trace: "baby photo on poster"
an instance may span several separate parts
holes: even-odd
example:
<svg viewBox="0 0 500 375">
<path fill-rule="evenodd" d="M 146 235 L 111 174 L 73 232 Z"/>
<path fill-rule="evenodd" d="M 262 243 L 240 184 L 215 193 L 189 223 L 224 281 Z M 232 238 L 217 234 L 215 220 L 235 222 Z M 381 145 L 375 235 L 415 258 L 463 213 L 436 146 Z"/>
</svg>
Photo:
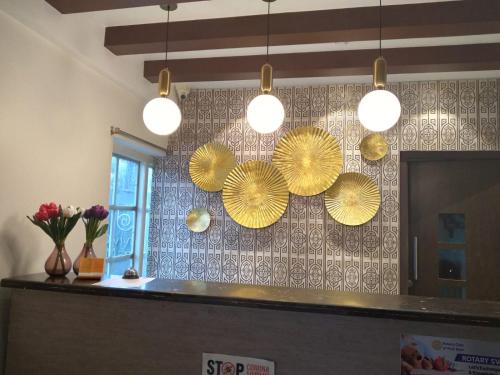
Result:
<svg viewBox="0 0 500 375">
<path fill-rule="evenodd" d="M 401 375 L 427 375 L 447 373 L 458 375 L 500 375 L 500 343 L 493 342 L 428 336 L 422 336 L 406 334 L 402 334 L 400 340 L 401 371 Z"/>
</svg>

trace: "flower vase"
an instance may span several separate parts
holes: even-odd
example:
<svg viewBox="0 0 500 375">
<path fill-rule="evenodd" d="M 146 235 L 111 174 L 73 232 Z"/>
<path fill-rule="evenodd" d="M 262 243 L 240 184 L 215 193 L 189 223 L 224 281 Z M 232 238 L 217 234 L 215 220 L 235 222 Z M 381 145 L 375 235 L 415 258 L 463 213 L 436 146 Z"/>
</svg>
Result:
<svg viewBox="0 0 500 375">
<path fill-rule="evenodd" d="M 73 265 L 73 270 L 76 275 L 80 274 L 79 273 L 80 267 L 80 263 L 82 258 L 96 258 L 96 256 L 91 243 L 90 245 L 84 244 L 84 245 L 81 251 L 75 261 Z"/>
<path fill-rule="evenodd" d="M 53 277 L 60 277 L 64 276 L 70 272 L 72 263 L 70 258 L 66 250 L 64 244 L 60 246 L 55 246 L 53 250 L 45 263 L 45 270 L 47 274 Z"/>
</svg>

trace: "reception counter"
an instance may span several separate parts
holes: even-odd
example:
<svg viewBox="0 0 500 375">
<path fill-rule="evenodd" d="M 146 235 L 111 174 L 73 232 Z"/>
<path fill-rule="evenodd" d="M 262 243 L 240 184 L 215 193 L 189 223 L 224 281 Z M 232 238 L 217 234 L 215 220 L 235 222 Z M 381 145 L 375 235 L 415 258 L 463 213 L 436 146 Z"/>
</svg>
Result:
<svg viewBox="0 0 500 375">
<path fill-rule="evenodd" d="M 400 334 L 410 334 L 481 340 L 500 342 L 500 303 L 441 299 L 424 297 L 371 295 L 319 290 L 283 288 L 155 279 L 139 288 L 128 289 L 94 286 L 95 281 L 83 281 L 70 277 L 63 279 L 49 279 L 43 274 L 2 279 L 1 286 L 13 289 L 11 304 L 7 356 L 7 374 L 153 374 L 201 374 L 202 353 L 219 353 L 268 359 L 275 362 L 277 374 L 295 375 L 312 374 L 400 374 Z"/>
</svg>

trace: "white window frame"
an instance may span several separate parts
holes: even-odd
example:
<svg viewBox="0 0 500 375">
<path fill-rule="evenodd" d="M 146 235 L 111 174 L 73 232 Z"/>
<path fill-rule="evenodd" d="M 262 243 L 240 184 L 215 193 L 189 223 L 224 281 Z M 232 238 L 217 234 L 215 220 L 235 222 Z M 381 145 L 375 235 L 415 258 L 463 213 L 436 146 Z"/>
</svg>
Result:
<svg viewBox="0 0 500 375">
<path fill-rule="evenodd" d="M 147 188 L 148 172 L 149 168 L 153 168 L 153 157 L 149 155 L 145 155 L 123 145 L 114 143 L 112 157 L 115 157 L 135 162 L 139 164 L 139 171 L 135 211 L 134 241 L 132 255 L 115 256 L 111 256 L 112 252 L 111 245 L 106 247 L 106 274 L 110 273 L 112 263 L 128 259 L 132 259 L 132 266 L 142 275 L 145 268 L 146 261 L 145 256 L 147 252 L 144 241 L 145 240 L 146 214 L 148 210 L 146 206 L 147 202 Z M 130 210 L 130 206 L 124 207 L 109 204 L 110 210 L 117 210 L 121 209 Z M 108 235 L 108 242 L 112 236 L 112 230 L 110 227 Z M 118 180 L 116 175 L 115 185 Z M 116 184 L 115 186 L 115 195 L 116 193 Z"/>
</svg>

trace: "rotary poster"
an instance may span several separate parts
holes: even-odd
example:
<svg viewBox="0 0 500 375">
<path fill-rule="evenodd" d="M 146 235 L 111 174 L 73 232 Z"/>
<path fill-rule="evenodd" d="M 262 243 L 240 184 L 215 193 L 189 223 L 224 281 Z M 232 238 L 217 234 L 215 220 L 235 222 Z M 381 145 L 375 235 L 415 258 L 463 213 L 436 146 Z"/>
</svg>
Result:
<svg viewBox="0 0 500 375">
<path fill-rule="evenodd" d="M 401 362 L 401 375 L 426 375 L 441 374 L 445 373 L 457 375 L 500 375 L 500 343 L 491 342 L 427 336 L 422 336 L 403 334 L 400 340 Z"/>
</svg>

